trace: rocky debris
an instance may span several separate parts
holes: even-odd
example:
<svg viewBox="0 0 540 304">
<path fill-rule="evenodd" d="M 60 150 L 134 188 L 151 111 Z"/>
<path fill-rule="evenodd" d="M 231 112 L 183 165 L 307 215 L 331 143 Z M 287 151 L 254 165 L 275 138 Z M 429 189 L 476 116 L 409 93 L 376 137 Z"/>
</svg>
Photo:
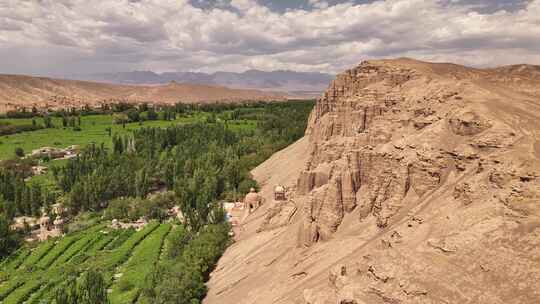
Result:
<svg viewBox="0 0 540 304">
<path fill-rule="evenodd" d="M 445 240 L 428 239 L 427 244 L 431 247 L 441 251 L 441 252 L 446 253 L 453 253 L 457 251 L 457 249 L 455 246 L 451 246 L 446 244 Z"/>
<path fill-rule="evenodd" d="M 472 192 L 470 184 L 466 182 L 465 182 L 455 186 L 453 194 L 453 197 L 458 200 L 461 201 L 464 205 L 468 205 L 472 203 L 473 201 L 471 196 Z"/>
<path fill-rule="evenodd" d="M 304 271 L 300 271 L 302 272 L 298 272 L 291 275 L 292 278 L 295 279 L 301 278 L 307 276 L 307 273 Z"/>
<path fill-rule="evenodd" d="M 265 230 L 269 230 L 285 226 L 290 223 L 291 219 L 296 213 L 298 208 L 293 200 L 289 200 L 287 201 L 274 201 L 272 206 L 267 211 L 263 222 L 258 230 L 259 232 Z"/>
<path fill-rule="evenodd" d="M 502 189 L 507 185 L 508 185 L 512 178 L 513 178 L 513 174 L 509 172 L 500 171 L 495 169 L 489 174 L 489 182 L 495 186 L 497 188 Z"/>
<path fill-rule="evenodd" d="M 365 303 L 357 299 L 355 295 L 355 288 L 352 286 L 346 286 L 337 292 L 337 303 L 340 304 L 358 304 Z"/>
<path fill-rule="evenodd" d="M 303 292 L 303 296 L 304 304 L 325 304 L 332 303 L 328 301 L 330 300 L 330 296 L 327 294 L 323 292 L 318 292 L 312 289 L 305 289 Z"/>
<path fill-rule="evenodd" d="M 412 297 L 426 296 L 428 293 L 428 291 L 424 288 L 423 287 L 416 284 L 409 284 L 409 285 L 404 287 L 403 291 L 407 296 Z"/>
<path fill-rule="evenodd" d="M 479 114 L 472 112 L 467 112 L 465 113 L 458 113 L 453 117 L 449 119 L 449 125 L 452 132 L 458 135 L 467 136 L 476 135 L 491 127 L 491 124 L 487 120 L 482 118 Z"/>
<path fill-rule="evenodd" d="M 347 269 L 345 265 L 341 264 L 334 266 L 330 271 L 328 279 L 329 279 L 329 282 L 334 288 L 339 289 L 343 288 L 346 285 L 350 283 L 349 280 L 347 273 Z"/>
<path fill-rule="evenodd" d="M 368 273 L 372 276 L 374 280 L 384 282 L 382 283 L 386 283 L 395 276 L 394 275 L 392 268 L 385 264 L 374 266 L 376 265 L 370 265 L 368 268 Z"/>
</svg>

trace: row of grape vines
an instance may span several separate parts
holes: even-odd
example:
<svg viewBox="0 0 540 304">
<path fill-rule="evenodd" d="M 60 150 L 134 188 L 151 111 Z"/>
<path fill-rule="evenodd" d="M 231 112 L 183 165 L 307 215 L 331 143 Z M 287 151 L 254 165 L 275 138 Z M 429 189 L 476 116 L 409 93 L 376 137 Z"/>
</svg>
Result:
<svg viewBox="0 0 540 304">
<path fill-rule="evenodd" d="M 54 295 L 55 288 L 63 283 L 69 275 L 78 275 L 89 269 L 99 269 L 104 275 L 105 279 L 110 286 L 110 299 L 112 304 L 135 303 L 143 286 L 146 276 L 150 273 L 157 262 L 165 239 L 172 225 L 152 222 L 136 233 L 133 229 L 121 230 L 110 229 L 103 225 L 94 226 L 82 231 L 70 234 L 62 238 L 49 240 L 32 249 L 25 247 L 0 264 L 0 304 L 39 303 L 50 303 Z"/>
</svg>

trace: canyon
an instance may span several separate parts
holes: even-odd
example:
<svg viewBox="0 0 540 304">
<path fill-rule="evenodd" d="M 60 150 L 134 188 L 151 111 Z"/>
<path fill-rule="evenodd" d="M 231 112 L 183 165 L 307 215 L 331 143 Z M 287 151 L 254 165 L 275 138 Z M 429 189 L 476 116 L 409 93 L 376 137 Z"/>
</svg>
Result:
<svg viewBox="0 0 540 304">
<path fill-rule="evenodd" d="M 429 63 L 406 58 L 366 61 L 338 75 L 318 101 L 310 116 L 304 138 L 274 155 L 251 172 L 262 187 L 260 193 L 265 203 L 248 216 L 236 229 L 235 243 L 229 247 L 211 275 L 208 294 L 204 303 L 296 303 L 300 304 L 443 303 L 540 303 L 540 66 L 519 65 L 485 69 L 472 68 L 446 63 Z M 273 201 L 272 188 L 279 184 L 287 188 L 287 201 Z"/>
</svg>

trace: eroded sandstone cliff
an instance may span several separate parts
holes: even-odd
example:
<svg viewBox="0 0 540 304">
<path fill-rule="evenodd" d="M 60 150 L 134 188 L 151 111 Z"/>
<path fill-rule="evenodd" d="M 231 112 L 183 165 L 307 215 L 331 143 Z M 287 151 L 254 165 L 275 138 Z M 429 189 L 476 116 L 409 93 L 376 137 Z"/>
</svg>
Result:
<svg viewBox="0 0 540 304">
<path fill-rule="evenodd" d="M 305 138 L 254 170 L 254 175 L 262 184 L 267 203 L 244 222 L 236 243 L 229 248 L 212 277 L 207 303 L 540 303 L 540 96 L 538 67 L 527 66 L 482 70 L 447 64 L 435 64 L 406 59 L 363 62 L 357 67 L 340 74 L 318 102 L 311 115 Z M 288 202 L 271 202 L 271 187 L 278 183 L 289 185 Z"/>
</svg>

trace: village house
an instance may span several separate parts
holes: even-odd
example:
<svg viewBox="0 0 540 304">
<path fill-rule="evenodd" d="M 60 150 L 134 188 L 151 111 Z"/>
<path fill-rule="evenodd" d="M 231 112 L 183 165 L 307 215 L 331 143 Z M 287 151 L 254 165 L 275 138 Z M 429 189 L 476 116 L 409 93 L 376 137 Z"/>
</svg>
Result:
<svg viewBox="0 0 540 304">
<path fill-rule="evenodd" d="M 29 227 L 30 229 L 34 228 L 39 225 L 38 224 L 38 219 L 34 217 L 24 216 L 19 216 L 21 217 L 16 217 L 14 218 L 14 222 L 11 226 L 12 231 L 13 230 L 22 230 L 26 228 L 24 227 Z"/>
<path fill-rule="evenodd" d="M 277 185 L 274 189 L 274 200 L 279 201 L 287 200 L 286 199 L 286 191 L 285 187 L 281 185 Z"/>
</svg>

